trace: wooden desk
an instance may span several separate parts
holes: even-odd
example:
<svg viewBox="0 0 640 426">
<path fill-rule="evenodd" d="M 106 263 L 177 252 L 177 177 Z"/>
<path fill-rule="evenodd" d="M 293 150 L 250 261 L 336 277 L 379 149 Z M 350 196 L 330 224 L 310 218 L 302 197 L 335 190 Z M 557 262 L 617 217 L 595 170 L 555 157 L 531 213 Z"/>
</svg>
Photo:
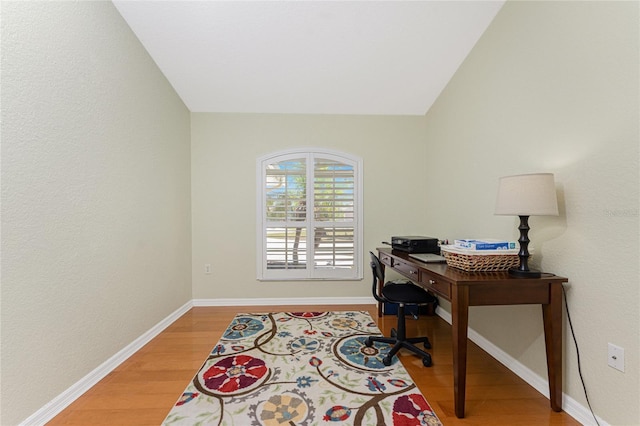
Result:
<svg viewBox="0 0 640 426">
<path fill-rule="evenodd" d="M 379 248 L 378 253 L 383 267 L 389 267 L 438 296 L 451 302 L 453 349 L 454 393 L 455 414 L 459 418 L 464 418 L 466 375 L 468 312 L 470 306 L 529 304 L 542 304 L 548 376 L 551 408 L 555 411 L 562 411 L 562 285 L 567 279 L 549 274 L 540 278 L 513 278 L 506 272 L 476 272 L 470 273 L 442 264 L 428 264 L 413 259 L 406 253 L 388 248 Z M 378 314 L 382 316 L 382 307 L 379 303 Z"/>
</svg>

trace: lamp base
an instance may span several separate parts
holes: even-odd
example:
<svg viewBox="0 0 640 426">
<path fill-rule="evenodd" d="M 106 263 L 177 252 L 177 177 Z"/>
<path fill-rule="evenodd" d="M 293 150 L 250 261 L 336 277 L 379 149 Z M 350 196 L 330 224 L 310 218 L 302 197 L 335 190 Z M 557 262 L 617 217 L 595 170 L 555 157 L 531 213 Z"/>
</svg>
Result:
<svg viewBox="0 0 640 426">
<path fill-rule="evenodd" d="M 519 278 L 540 278 L 541 276 L 541 272 L 536 270 L 523 270 L 516 268 L 510 268 L 508 272 L 510 273 L 508 274 Z"/>
</svg>

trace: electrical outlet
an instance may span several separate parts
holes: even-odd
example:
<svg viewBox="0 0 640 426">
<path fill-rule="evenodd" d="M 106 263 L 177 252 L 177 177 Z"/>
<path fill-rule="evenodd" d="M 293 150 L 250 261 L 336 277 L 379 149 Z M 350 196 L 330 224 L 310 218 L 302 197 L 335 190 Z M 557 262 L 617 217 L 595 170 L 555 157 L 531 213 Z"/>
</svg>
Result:
<svg viewBox="0 0 640 426">
<path fill-rule="evenodd" d="M 624 348 L 618 346 L 608 342 L 608 364 L 609 366 L 618 370 L 624 373 Z"/>
<path fill-rule="evenodd" d="M 211 264 L 205 264 L 204 270 L 205 274 L 211 274 Z"/>
</svg>

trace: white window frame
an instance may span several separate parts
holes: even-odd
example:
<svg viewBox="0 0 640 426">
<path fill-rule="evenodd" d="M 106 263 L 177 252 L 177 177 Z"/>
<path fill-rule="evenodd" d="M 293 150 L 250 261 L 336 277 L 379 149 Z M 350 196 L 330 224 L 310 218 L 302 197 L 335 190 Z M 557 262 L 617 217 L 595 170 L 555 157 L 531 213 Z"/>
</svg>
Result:
<svg viewBox="0 0 640 426">
<path fill-rule="evenodd" d="M 281 281 L 294 280 L 298 281 L 315 280 L 330 280 L 339 281 L 363 279 L 362 263 L 363 259 L 363 181 L 362 176 L 363 170 L 361 158 L 350 154 L 334 150 L 319 148 L 297 148 L 278 151 L 257 158 L 257 248 L 256 252 L 257 266 L 257 279 L 261 281 Z M 267 269 L 267 230 L 268 226 L 265 208 L 267 201 L 266 167 L 270 164 L 290 159 L 306 158 L 307 186 L 307 205 L 313 205 L 314 159 L 317 157 L 324 158 L 351 165 L 354 169 L 354 203 L 353 222 L 348 222 L 348 226 L 353 226 L 354 234 L 353 248 L 354 252 L 353 259 L 354 264 L 352 268 L 314 268 L 314 261 L 308 261 L 305 269 Z M 307 233 L 312 231 L 314 220 L 306 220 Z M 307 252 L 307 260 L 311 258 Z"/>
</svg>

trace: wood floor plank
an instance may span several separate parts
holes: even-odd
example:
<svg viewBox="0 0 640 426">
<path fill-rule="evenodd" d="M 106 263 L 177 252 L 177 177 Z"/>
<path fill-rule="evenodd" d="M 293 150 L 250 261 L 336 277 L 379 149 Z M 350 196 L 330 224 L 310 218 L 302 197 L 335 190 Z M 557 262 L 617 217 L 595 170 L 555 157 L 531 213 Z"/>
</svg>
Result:
<svg viewBox="0 0 640 426">
<path fill-rule="evenodd" d="M 49 422 L 49 426 L 64 425 L 73 426 L 130 425 L 135 426 L 160 425 L 185 388 L 237 313 L 260 313 L 290 311 L 368 311 L 386 336 L 395 325 L 396 320 L 392 315 L 377 319 L 377 311 L 374 305 L 320 305 L 294 308 L 290 306 L 227 307 L 194 307 Z M 580 425 L 577 421 L 564 412 L 556 413 L 550 410 L 549 400 L 473 343 L 469 342 L 466 411 L 466 419 L 456 419 L 454 411 L 453 394 L 452 338 L 450 325 L 437 316 L 421 316 L 418 320 L 407 319 L 407 334 L 412 335 L 428 335 L 432 344 L 433 367 L 423 368 L 421 359 L 402 350 L 400 360 L 445 426 L 483 426 Z"/>
</svg>

